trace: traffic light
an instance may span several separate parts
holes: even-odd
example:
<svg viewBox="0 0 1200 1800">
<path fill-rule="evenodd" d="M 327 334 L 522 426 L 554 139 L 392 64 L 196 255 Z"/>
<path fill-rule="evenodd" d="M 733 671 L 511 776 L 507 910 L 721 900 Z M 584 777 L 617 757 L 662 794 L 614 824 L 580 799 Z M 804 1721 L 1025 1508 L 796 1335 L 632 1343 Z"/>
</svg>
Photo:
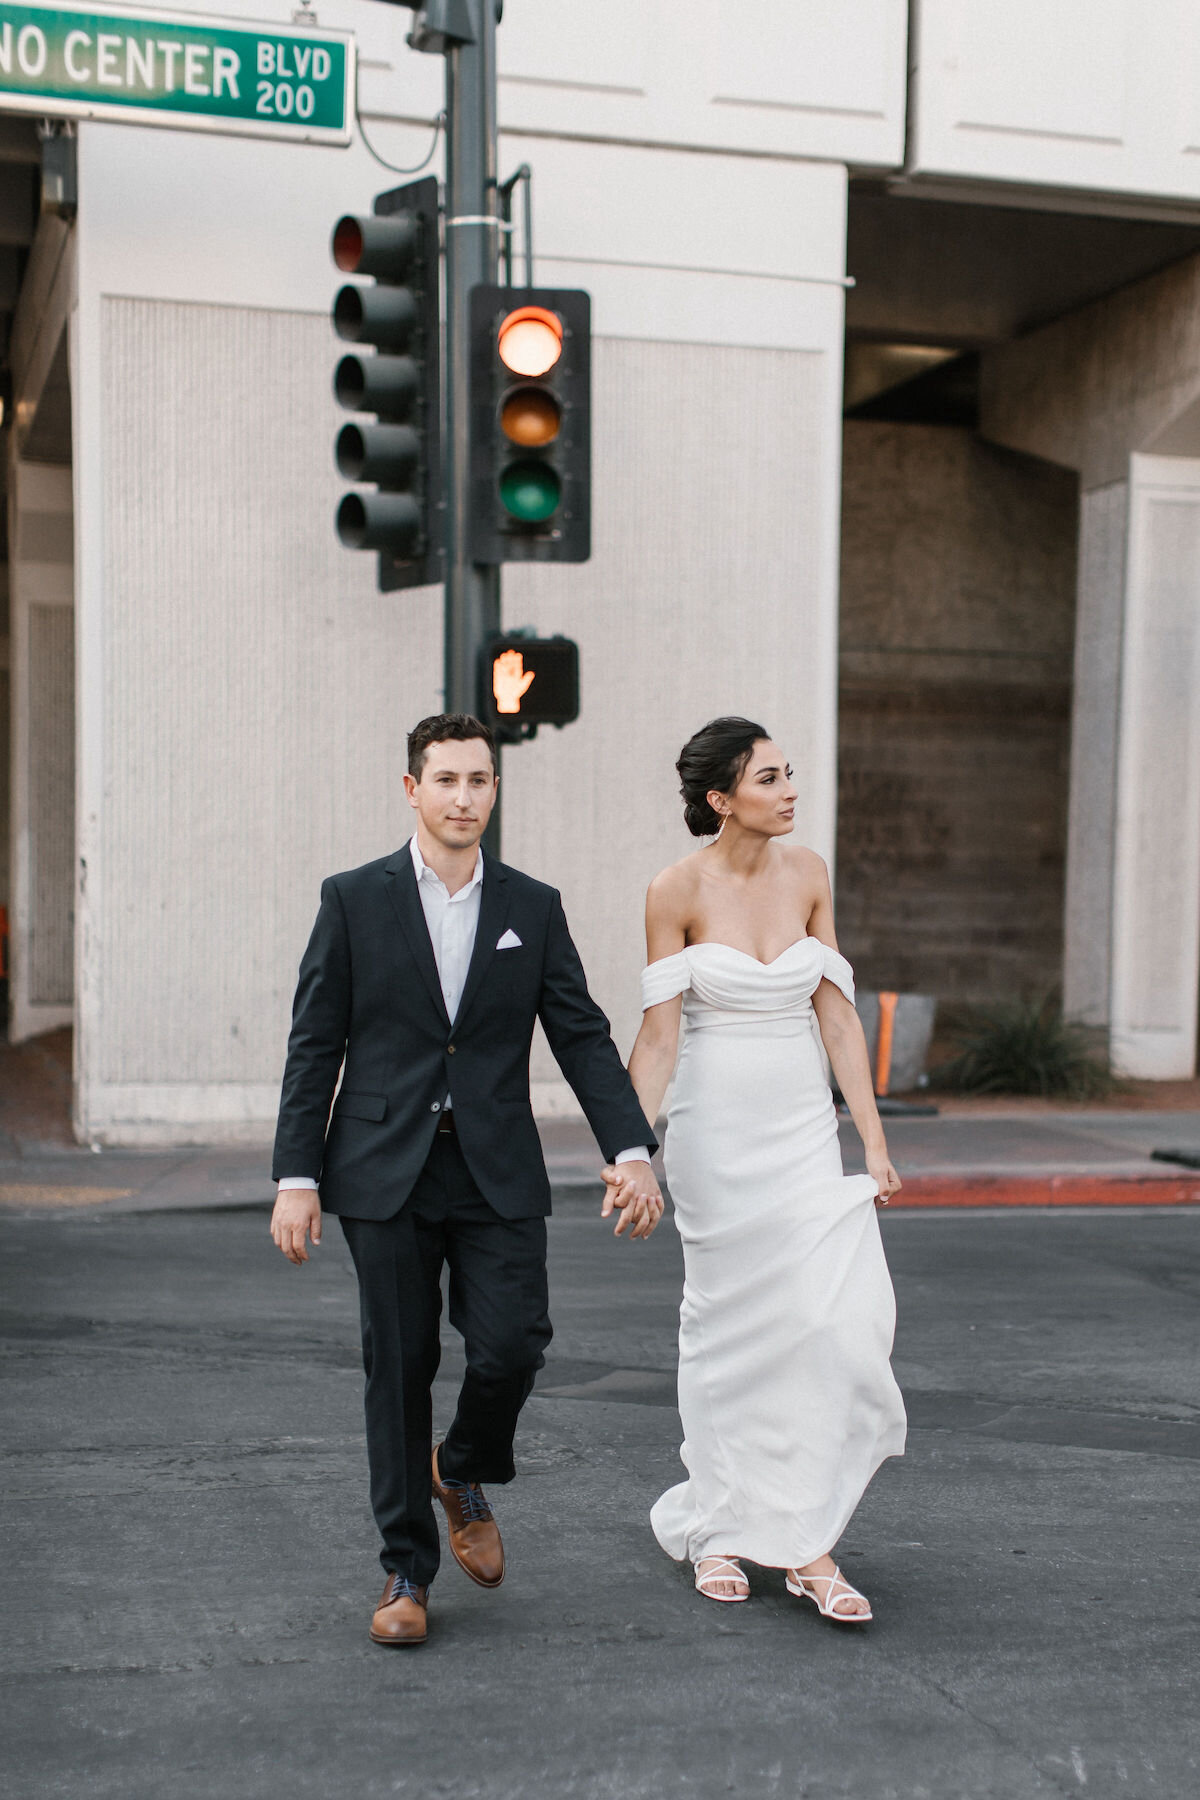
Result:
<svg viewBox="0 0 1200 1800">
<path fill-rule="evenodd" d="M 502 742 L 515 743 L 534 736 L 540 724 L 562 726 L 575 720 L 579 713 L 579 651 L 575 641 L 559 636 L 542 639 L 518 632 L 491 639 L 482 655 L 480 712 Z"/>
<path fill-rule="evenodd" d="M 590 555 L 591 467 L 590 418 L 590 296 L 578 290 L 477 286 L 471 290 L 470 452 L 472 560 L 486 565 L 514 561 L 586 561 Z"/>
<path fill-rule="evenodd" d="M 334 301 L 333 322 L 340 339 L 372 349 L 366 354 L 345 354 L 338 364 L 333 385 L 338 402 L 352 412 L 374 414 L 376 421 L 345 424 L 336 440 L 338 471 L 350 481 L 377 484 L 374 492 L 353 491 L 342 497 L 335 524 L 344 545 L 379 552 L 379 587 L 383 592 L 442 580 L 444 540 L 440 451 L 438 182 L 431 177 L 377 195 L 371 217 L 344 216 L 333 229 L 332 254 L 338 268 L 348 274 L 374 277 L 374 286 L 343 285 Z"/>
</svg>

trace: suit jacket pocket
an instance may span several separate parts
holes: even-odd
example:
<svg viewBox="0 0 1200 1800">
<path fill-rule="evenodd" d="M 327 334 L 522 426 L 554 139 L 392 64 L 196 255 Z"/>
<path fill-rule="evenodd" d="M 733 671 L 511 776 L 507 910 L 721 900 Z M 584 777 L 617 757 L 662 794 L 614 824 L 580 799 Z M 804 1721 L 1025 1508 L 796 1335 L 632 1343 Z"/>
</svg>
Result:
<svg viewBox="0 0 1200 1800">
<path fill-rule="evenodd" d="M 381 1122 L 386 1115 L 387 1103 L 385 1096 L 361 1092 L 349 1092 L 343 1091 L 338 1097 L 334 1110 L 334 1117 L 346 1117 L 375 1122 Z"/>
</svg>

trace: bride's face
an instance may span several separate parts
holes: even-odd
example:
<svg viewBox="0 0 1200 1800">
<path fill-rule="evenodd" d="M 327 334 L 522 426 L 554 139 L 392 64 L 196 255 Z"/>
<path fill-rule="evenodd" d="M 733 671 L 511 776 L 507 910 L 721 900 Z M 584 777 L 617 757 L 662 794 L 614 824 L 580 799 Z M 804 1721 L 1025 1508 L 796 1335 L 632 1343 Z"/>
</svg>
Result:
<svg viewBox="0 0 1200 1800">
<path fill-rule="evenodd" d="M 743 774 L 732 794 L 710 796 L 710 802 L 744 830 L 768 836 L 786 835 L 793 830 L 796 789 L 792 782 L 792 771 L 779 747 L 769 740 L 758 740 Z"/>
</svg>

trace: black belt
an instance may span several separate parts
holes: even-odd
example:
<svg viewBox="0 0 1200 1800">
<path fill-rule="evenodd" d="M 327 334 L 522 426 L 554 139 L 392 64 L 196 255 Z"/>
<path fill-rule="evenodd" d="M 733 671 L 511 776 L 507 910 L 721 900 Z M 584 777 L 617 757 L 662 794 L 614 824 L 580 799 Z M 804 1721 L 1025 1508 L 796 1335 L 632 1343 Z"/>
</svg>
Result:
<svg viewBox="0 0 1200 1800">
<path fill-rule="evenodd" d="M 453 1110 L 443 1106 L 436 1129 L 436 1135 L 456 1135 L 456 1128 Z"/>
</svg>

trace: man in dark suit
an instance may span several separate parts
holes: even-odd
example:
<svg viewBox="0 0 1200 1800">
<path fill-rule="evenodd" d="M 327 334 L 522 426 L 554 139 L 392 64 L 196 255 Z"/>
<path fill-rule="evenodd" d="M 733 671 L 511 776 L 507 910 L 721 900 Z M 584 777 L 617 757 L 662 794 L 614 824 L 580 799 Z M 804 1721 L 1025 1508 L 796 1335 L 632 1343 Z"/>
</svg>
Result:
<svg viewBox="0 0 1200 1800">
<path fill-rule="evenodd" d="M 409 736 L 406 788 L 417 818 L 414 837 L 396 854 L 324 881 L 318 917 L 300 967 L 275 1145 L 272 1237 L 293 1264 L 307 1261 L 307 1238 L 319 1244 L 322 1209 L 339 1215 L 359 1279 L 371 1496 L 387 1581 L 369 1633 L 381 1645 L 412 1645 L 425 1640 L 428 1590 L 440 1561 L 433 1497 L 446 1511 L 452 1554 L 479 1585 L 497 1587 L 504 1576 L 503 1544 L 481 1483 L 512 1480 L 514 1429 L 551 1336 L 546 1287 L 546 1227 L 550 1190 L 530 1102 L 527 1061 L 537 1019 L 610 1165 L 603 1216 L 611 1214 L 619 1184 L 617 1235 L 647 1237 L 661 1217 L 662 1200 L 649 1163 L 656 1143 L 587 984 L 556 891 L 484 855 L 478 847 L 497 795 L 494 743 L 488 728 L 467 714 L 424 719 Z M 439 1362 L 442 1265 L 449 1264 L 449 1318 L 465 1339 L 466 1370 L 454 1419 L 440 1445 L 432 1445 L 431 1387 Z"/>
</svg>

